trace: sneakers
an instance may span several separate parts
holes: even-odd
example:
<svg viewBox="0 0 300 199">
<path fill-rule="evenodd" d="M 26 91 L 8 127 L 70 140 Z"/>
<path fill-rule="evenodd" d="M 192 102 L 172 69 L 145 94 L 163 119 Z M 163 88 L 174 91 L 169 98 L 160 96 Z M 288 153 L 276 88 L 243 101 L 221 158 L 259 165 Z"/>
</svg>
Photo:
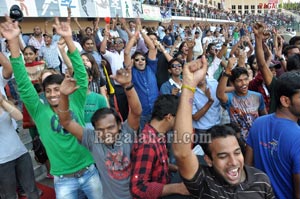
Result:
<svg viewBox="0 0 300 199">
<path fill-rule="evenodd" d="M 47 173 L 46 178 L 50 179 L 54 179 L 54 177 L 49 173 Z"/>
</svg>

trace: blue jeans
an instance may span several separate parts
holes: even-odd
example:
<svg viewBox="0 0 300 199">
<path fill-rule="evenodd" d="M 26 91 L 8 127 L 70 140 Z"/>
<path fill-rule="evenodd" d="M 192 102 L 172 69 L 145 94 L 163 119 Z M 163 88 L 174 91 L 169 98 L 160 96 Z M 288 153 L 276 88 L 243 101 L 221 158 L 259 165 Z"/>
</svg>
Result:
<svg viewBox="0 0 300 199">
<path fill-rule="evenodd" d="M 19 181 L 26 194 L 28 199 L 38 199 L 39 197 L 37 188 L 35 184 L 35 180 L 33 168 L 31 158 L 28 152 L 18 158 L 14 160 L 1 164 L 0 165 L 0 198 L 11 199 L 15 199 L 16 197 L 16 188 L 17 184 L 16 179 L 18 178 Z"/>
<path fill-rule="evenodd" d="M 56 195 L 56 199 L 78 199 L 78 191 L 80 190 L 84 192 L 88 199 L 102 199 L 103 192 L 101 183 L 98 171 L 94 164 L 92 164 L 83 174 L 83 175 L 77 178 L 78 177 L 66 177 L 62 175 L 60 176 L 54 176 L 54 184 Z"/>
</svg>

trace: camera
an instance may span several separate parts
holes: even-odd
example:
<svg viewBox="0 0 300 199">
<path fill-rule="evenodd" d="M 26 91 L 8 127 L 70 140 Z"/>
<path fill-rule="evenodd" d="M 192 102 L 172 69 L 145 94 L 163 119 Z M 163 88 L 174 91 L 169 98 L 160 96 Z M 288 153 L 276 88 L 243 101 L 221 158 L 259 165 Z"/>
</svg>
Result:
<svg viewBox="0 0 300 199">
<path fill-rule="evenodd" d="M 21 22 L 23 19 L 23 13 L 19 6 L 17 5 L 12 5 L 10 9 L 10 18 L 14 21 L 16 21 Z"/>
</svg>

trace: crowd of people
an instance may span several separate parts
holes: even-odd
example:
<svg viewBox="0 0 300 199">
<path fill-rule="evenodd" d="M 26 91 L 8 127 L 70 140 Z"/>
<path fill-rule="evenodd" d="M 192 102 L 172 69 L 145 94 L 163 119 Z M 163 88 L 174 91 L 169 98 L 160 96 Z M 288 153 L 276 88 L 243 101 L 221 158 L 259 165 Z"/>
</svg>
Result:
<svg viewBox="0 0 300 199">
<path fill-rule="evenodd" d="M 185 26 L 171 22 L 167 24 L 159 23 L 157 27 L 143 26 L 140 19 L 127 21 L 122 18 L 114 18 L 103 27 L 99 27 L 100 19 L 96 19 L 91 27 L 82 27 L 77 18 L 72 18 L 70 13 L 66 22 L 56 17 L 51 34 L 46 21 L 44 33 L 39 26 L 33 27 L 33 35 L 25 41 L 18 23 L 7 17 L 0 27 L 3 44 L 0 56 L 0 199 L 15 198 L 17 187 L 30 199 L 41 197 L 36 186 L 30 155 L 17 134 L 17 120 L 22 120 L 23 128 L 28 129 L 33 140 L 41 140 L 46 152 L 35 150 L 36 159 L 47 166 L 47 178 L 52 178 L 57 199 L 90 198 L 141 198 L 146 199 L 167 198 L 300 198 L 300 141 L 298 120 L 300 116 L 300 37 L 296 36 L 286 42 L 274 28 L 263 23 L 247 21 L 233 24 L 212 24 L 194 21 Z M 70 24 L 73 19 L 81 33 L 75 36 Z"/>
</svg>

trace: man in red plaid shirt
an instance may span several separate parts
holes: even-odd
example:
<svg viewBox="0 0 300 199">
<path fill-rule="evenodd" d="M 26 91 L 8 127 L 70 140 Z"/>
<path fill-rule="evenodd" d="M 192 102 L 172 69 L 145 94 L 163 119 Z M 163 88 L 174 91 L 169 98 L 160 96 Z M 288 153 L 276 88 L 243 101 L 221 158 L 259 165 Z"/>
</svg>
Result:
<svg viewBox="0 0 300 199">
<path fill-rule="evenodd" d="M 152 118 L 149 124 L 146 124 L 133 148 L 131 155 L 132 171 L 130 187 L 133 198 L 148 199 L 155 199 L 164 196 L 175 194 L 187 195 L 189 194 L 183 183 L 178 183 L 168 184 L 170 181 L 168 166 L 168 159 L 165 134 L 173 128 L 178 105 L 178 97 L 173 95 L 160 95 L 155 103 L 152 114 Z"/>
</svg>

